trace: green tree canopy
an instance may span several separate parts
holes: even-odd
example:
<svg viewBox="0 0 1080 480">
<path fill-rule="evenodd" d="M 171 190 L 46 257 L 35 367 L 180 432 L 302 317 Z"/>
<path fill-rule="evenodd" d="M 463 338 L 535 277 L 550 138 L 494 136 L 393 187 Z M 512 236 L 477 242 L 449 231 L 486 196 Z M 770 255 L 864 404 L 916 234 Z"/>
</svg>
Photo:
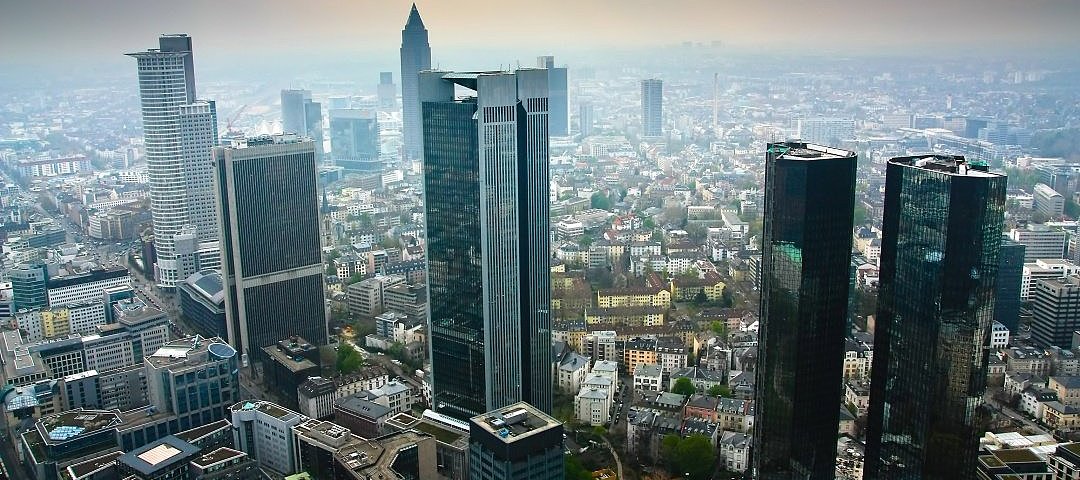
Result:
<svg viewBox="0 0 1080 480">
<path fill-rule="evenodd" d="M 564 458 L 564 468 L 566 480 L 592 480 L 592 474 L 583 466 L 578 458 L 574 455 L 566 455 Z"/>
<path fill-rule="evenodd" d="M 346 343 L 340 343 L 337 350 L 336 369 L 342 374 L 346 374 L 351 373 L 359 369 L 363 364 L 363 359 L 353 347 Z"/>
<path fill-rule="evenodd" d="M 599 191 L 592 194 L 590 198 L 592 208 L 607 210 L 611 208 L 612 204 L 610 200 L 607 195 Z"/>
<path fill-rule="evenodd" d="M 716 459 L 716 450 L 706 436 L 696 434 L 686 438 L 681 438 L 675 435 L 669 435 L 663 438 L 661 449 L 661 455 L 669 469 L 677 477 L 684 477 L 693 480 L 706 480 L 713 472 Z"/>
<path fill-rule="evenodd" d="M 673 393 L 684 395 L 691 395 L 696 393 L 696 389 L 690 379 L 685 377 L 679 377 L 675 382 L 671 390 L 672 394 Z"/>
<path fill-rule="evenodd" d="M 729 387 L 725 385 L 712 385 L 708 390 L 708 395 L 716 397 L 720 397 L 731 398 L 732 396 L 731 392 Z"/>
</svg>

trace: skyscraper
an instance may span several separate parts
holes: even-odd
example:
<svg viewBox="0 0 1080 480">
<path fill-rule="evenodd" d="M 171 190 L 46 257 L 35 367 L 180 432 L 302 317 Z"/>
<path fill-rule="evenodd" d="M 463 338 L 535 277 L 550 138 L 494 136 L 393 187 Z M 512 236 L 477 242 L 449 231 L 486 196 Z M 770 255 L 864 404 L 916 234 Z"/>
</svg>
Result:
<svg viewBox="0 0 1080 480">
<path fill-rule="evenodd" d="M 1080 277 L 1072 275 L 1061 278 L 1048 278 L 1038 280 L 1032 298 L 1031 340 L 1036 344 L 1045 347 L 1057 346 L 1066 349 L 1072 348 L 1072 333 L 1080 329 Z"/>
<path fill-rule="evenodd" d="M 171 289 L 180 281 L 173 237 L 187 225 L 195 225 L 200 241 L 214 242 L 218 239 L 217 222 L 212 200 L 213 171 L 209 152 L 217 143 L 216 107 L 213 101 L 196 101 L 191 40 L 186 34 L 160 36 L 159 48 L 128 54 L 137 60 L 145 148 L 150 184 L 151 207 L 153 218 L 155 255 L 155 278 L 159 287 Z"/>
<path fill-rule="evenodd" d="M 833 479 L 835 474 L 836 438 L 842 387 L 850 274 L 856 153 L 817 145 L 793 142 L 769 144 L 766 155 L 766 181 L 761 299 L 761 321 L 756 385 L 755 466 L 758 479 Z"/>
<path fill-rule="evenodd" d="M 865 479 L 950 479 L 973 478 L 980 436 L 986 431 L 986 412 L 982 407 L 993 312 L 993 299 L 1005 202 L 1006 176 L 989 172 L 985 164 L 968 164 L 962 156 L 926 155 L 890 159 L 887 165 L 878 299 L 864 475 Z"/>
<path fill-rule="evenodd" d="M 334 160 L 335 165 L 342 167 L 348 171 L 377 172 L 382 170 L 382 164 L 379 157 L 379 131 L 377 117 L 374 111 L 358 109 L 330 110 L 330 128 L 331 156 Z"/>
<path fill-rule="evenodd" d="M 12 269 L 9 274 L 12 287 L 12 314 L 21 310 L 48 306 L 47 285 L 49 280 L 47 267 L 46 263 L 36 262 L 36 263 L 20 265 Z"/>
<path fill-rule="evenodd" d="M 281 91 L 281 101 L 283 133 L 290 133 L 311 138 L 315 144 L 317 157 L 321 159 L 323 152 L 322 109 L 320 103 L 312 101 L 311 91 L 306 90 L 286 89 Z"/>
<path fill-rule="evenodd" d="M 469 419 L 469 480 L 563 480 L 565 476 L 563 426 L 558 420 L 524 402 L 519 402 Z"/>
<path fill-rule="evenodd" d="M 592 134 L 592 130 L 594 119 L 594 108 L 591 102 L 581 102 L 579 105 L 579 129 L 582 137 L 586 137 Z"/>
<path fill-rule="evenodd" d="M 995 296 L 994 315 L 994 320 L 1006 326 L 1013 334 L 1017 333 L 1020 305 L 1020 297 L 1023 278 L 1025 251 L 1025 245 L 1015 242 L 1003 235 L 1002 241 L 999 251 L 999 264 Z"/>
<path fill-rule="evenodd" d="M 226 319 L 230 343 L 245 355 L 257 355 L 260 349 L 287 337 L 297 335 L 319 345 L 326 344 L 327 335 L 318 207 L 318 193 L 315 148 L 310 139 L 286 134 L 251 138 L 237 146 L 215 148 L 214 159 L 217 163 L 219 197 L 223 231 L 222 274 L 226 303 Z"/>
<path fill-rule="evenodd" d="M 380 110 L 395 110 L 397 105 L 396 96 L 396 86 L 393 82 L 393 72 L 380 72 L 380 81 L 377 87 L 377 99 Z"/>
<path fill-rule="evenodd" d="M 567 68 L 554 66 L 554 56 L 539 56 L 537 60 L 538 68 L 548 69 L 549 105 L 549 130 L 550 136 L 564 137 L 569 135 L 568 88 Z"/>
<path fill-rule="evenodd" d="M 649 137 L 657 137 L 662 136 L 663 130 L 663 87 L 662 80 L 658 79 L 647 79 L 641 81 L 642 132 L 642 136 Z"/>
<path fill-rule="evenodd" d="M 548 200 L 547 72 L 538 68 L 511 72 L 471 73 L 421 72 L 419 94 L 422 104 L 428 260 L 429 312 L 434 400 L 435 408 L 463 419 L 519 401 L 526 401 L 544 411 L 551 410 L 552 386 L 550 363 L 550 270 Z M 473 90 L 474 96 L 455 99 L 455 86 Z"/>
<path fill-rule="evenodd" d="M 427 31 L 415 5 L 413 4 L 405 27 L 402 31 L 402 43 L 400 49 L 401 70 L 399 76 L 402 88 L 403 136 L 406 158 L 419 159 L 423 154 L 423 138 L 420 99 L 419 95 L 418 72 L 431 69 L 431 53 Z"/>
</svg>

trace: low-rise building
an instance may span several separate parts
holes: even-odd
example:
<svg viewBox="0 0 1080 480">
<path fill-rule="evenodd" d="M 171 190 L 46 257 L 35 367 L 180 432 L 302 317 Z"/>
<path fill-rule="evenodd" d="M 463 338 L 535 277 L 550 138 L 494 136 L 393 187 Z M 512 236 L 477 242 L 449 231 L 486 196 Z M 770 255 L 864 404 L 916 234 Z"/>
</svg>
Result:
<svg viewBox="0 0 1080 480">
<path fill-rule="evenodd" d="M 640 364 L 633 370 L 633 388 L 637 391 L 658 391 L 663 389 L 663 381 L 662 369 L 659 365 L 653 364 Z"/>
<path fill-rule="evenodd" d="M 725 470 L 743 473 L 749 468 L 750 449 L 753 441 L 749 435 L 739 432 L 724 431 L 720 436 L 719 443 L 719 456 Z"/>
</svg>

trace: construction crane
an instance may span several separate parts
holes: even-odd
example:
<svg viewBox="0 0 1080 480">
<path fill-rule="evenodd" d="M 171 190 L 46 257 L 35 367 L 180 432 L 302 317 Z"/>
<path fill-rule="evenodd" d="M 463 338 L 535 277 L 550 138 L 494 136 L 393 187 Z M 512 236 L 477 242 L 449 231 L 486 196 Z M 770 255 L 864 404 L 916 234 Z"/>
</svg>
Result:
<svg viewBox="0 0 1080 480">
<path fill-rule="evenodd" d="M 248 105 L 244 104 L 245 105 L 241 105 L 233 115 L 227 119 L 226 130 L 227 133 L 231 133 L 235 132 L 240 133 L 238 130 L 234 129 L 233 125 L 236 120 L 243 114 L 246 109 Z"/>
</svg>

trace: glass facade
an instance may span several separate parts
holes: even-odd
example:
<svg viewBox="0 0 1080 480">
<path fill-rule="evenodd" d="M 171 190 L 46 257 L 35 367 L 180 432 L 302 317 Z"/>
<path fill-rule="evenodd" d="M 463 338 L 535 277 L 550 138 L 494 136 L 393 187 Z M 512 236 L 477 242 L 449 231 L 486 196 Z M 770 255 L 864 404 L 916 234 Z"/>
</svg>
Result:
<svg viewBox="0 0 1080 480">
<path fill-rule="evenodd" d="M 463 419 L 523 399 L 548 412 L 551 408 L 550 332 L 550 267 L 548 227 L 548 151 L 546 87 L 547 73 L 543 70 L 526 70 L 515 73 L 475 74 L 453 74 L 433 72 L 421 74 L 428 260 L 429 298 L 434 401 L 436 409 Z M 454 84 L 476 91 L 477 97 L 453 99 Z"/>
<path fill-rule="evenodd" d="M 966 163 L 962 157 L 944 156 L 899 157 L 888 161 L 880 263 L 880 277 L 864 479 L 957 479 L 974 477 L 979 438 L 987 429 L 988 414 L 982 404 L 994 304 L 994 294 L 1005 202 L 1006 176 L 989 173 L 984 165 Z"/>
<path fill-rule="evenodd" d="M 402 41 L 400 49 L 400 78 L 402 90 L 402 133 L 407 158 L 415 159 L 422 158 L 424 138 L 422 131 L 421 104 L 419 88 L 419 72 L 431 69 L 431 52 L 428 40 L 428 33 L 414 4 L 413 5 L 405 27 L 402 31 Z"/>
<path fill-rule="evenodd" d="M 250 354 L 289 336 L 298 335 L 318 345 L 326 344 L 327 332 L 318 212 L 318 193 L 314 145 L 310 140 L 286 135 L 251 139 L 242 148 L 220 148 L 215 151 L 219 172 L 223 241 L 222 278 L 226 294 L 226 314 L 230 342 L 243 353 Z"/>
<path fill-rule="evenodd" d="M 766 156 L 766 182 L 761 304 L 755 407 L 755 470 L 759 479 L 833 479 L 842 384 L 850 278 L 856 156 L 854 152 L 801 143 L 769 144 Z"/>
<path fill-rule="evenodd" d="M 994 320 L 1006 326 L 1014 336 L 1017 332 L 1020 304 L 1020 297 L 1026 246 L 1003 237 L 1001 246 L 999 250 L 999 264 L 995 297 Z"/>
<path fill-rule="evenodd" d="M 330 114 L 330 130 L 331 154 L 335 164 L 349 171 L 361 171 L 376 172 L 382 170 L 382 164 L 379 158 L 379 131 L 377 119 L 374 113 L 361 110 L 332 110 Z"/>
</svg>

